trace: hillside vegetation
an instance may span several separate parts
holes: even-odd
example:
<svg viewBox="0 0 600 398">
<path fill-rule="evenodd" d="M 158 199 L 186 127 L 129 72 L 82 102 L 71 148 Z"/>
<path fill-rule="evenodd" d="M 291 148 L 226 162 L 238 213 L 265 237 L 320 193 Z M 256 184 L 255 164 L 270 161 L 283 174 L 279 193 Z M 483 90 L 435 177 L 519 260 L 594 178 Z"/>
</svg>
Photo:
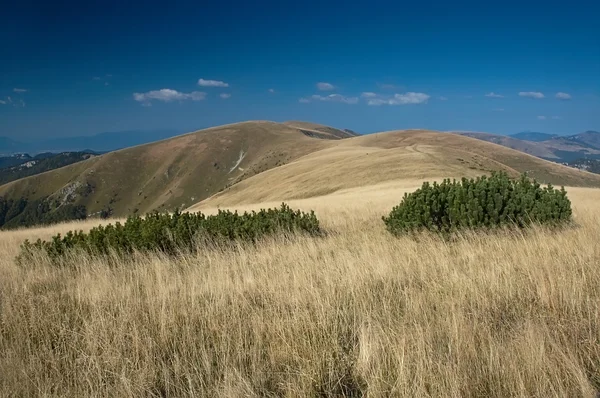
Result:
<svg viewBox="0 0 600 398">
<path fill-rule="evenodd" d="M 33 157 L 26 154 L 18 156 L 9 157 L 4 159 L 13 159 L 19 161 L 6 167 L 0 168 L 0 185 L 26 177 L 35 175 L 62 167 L 82 161 L 96 156 L 96 154 L 88 151 L 80 152 L 65 152 L 56 154 L 52 153 L 46 153 L 37 155 Z"/>
<path fill-rule="evenodd" d="M 387 232 L 381 220 L 406 192 L 421 184 L 409 179 L 351 188 L 328 195 L 289 202 L 293 208 L 315 211 L 327 233 L 323 238 L 275 238 L 223 250 L 216 248 L 174 257 L 140 254 L 110 267 L 110 260 L 82 255 L 71 258 L 72 267 L 56 268 L 43 256 L 21 269 L 12 261 L 24 239 L 47 238 L 57 233 L 96 225 L 98 221 L 66 224 L 40 229 L 0 232 L 0 326 L 0 396 L 92 396 L 101 397 L 184 396 L 222 397 L 257 396 L 309 397 L 313 396 L 576 397 L 593 397 L 600 389 L 600 319 L 596 313 L 600 295 L 600 253 L 596 245 L 600 230 L 600 190 L 567 187 L 577 227 L 558 232 L 536 227 L 524 234 L 513 232 L 465 234 L 449 243 L 435 235 L 396 238 Z"/>
</svg>

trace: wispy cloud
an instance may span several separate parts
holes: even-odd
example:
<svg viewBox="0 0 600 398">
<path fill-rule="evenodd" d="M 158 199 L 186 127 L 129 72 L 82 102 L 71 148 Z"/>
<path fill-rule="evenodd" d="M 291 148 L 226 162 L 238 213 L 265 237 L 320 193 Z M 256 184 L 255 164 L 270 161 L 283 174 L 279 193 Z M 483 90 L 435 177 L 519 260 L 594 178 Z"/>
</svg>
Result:
<svg viewBox="0 0 600 398">
<path fill-rule="evenodd" d="M 97 81 L 101 80 L 101 78 L 97 76 L 94 76 L 92 79 L 92 80 Z"/>
<path fill-rule="evenodd" d="M 307 98 L 303 98 L 299 99 L 299 102 L 304 103 L 321 101 L 330 102 L 335 102 L 349 104 L 356 104 L 360 101 L 358 97 L 348 97 L 338 94 L 331 94 L 326 96 L 317 95 L 313 95 Z"/>
<path fill-rule="evenodd" d="M 221 81 L 213 80 L 207 80 L 200 78 L 198 81 L 198 85 L 204 87 L 229 87 L 229 84 L 225 82 Z"/>
<path fill-rule="evenodd" d="M 221 93 L 220 96 L 220 98 L 225 99 L 227 99 L 231 97 L 231 94 L 227 93 Z"/>
<path fill-rule="evenodd" d="M 537 119 L 540 120 L 545 120 L 548 118 L 545 116 L 537 116 Z"/>
<path fill-rule="evenodd" d="M 506 110 L 503 108 L 495 108 L 491 110 L 497 112 L 502 112 Z"/>
<path fill-rule="evenodd" d="M 330 91 L 336 88 L 332 84 L 325 82 L 320 82 L 316 84 L 316 87 L 321 91 Z"/>
<path fill-rule="evenodd" d="M 171 89 L 163 89 L 159 90 L 155 90 L 142 93 L 134 93 L 133 96 L 134 100 L 142 103 L 146 105 L 149 105 L 151 101 L 155 100 L 157 101 L 168 102 L 189 100 L 196 101 L 204 100 L 206 97 L 206 93 L 196 91 L 188 93 L 179 92 L 179 91 Z"/>
<path fill-rule="evenodd" d="M 552 119 L 555 120 L 559 120 L 562 118 L 559 116 L 552 116 Z"/>
<path fill-rule="evenodd" d="M 504 96 L 499 94 L 493 93 L 495 92 L 491 92 L 484 95 L 487 97 L 492 98 L 504 98 Z"/>
<path fill-rule="evenodd" d="M 402 88 L 403 87 L 393 84 L 385 84 L 377 83 L 378 87 L 383 90 L 401 90 Z"/>
<path fill-rule="evenodd" d="M 13 92 L 18 93 L 24 93 L 28 91 L 27 89 L 19 88 L 15 88 L 14 87 Z"/>
<path fill-rule="evenodd" d="M 540 92 L 519 92 L 518 95 L 522 97 L 524 97 L 536 99 L 541 99 L 545 98 L 544 94 Z"/>
<path fill-rule="evenodd" d="M 391 97 L 378 95 L 377 97 L 370 98 L 367 100 L 367 104 L 372 106 L 387 105 L 398 105 L 421 104 L 425 103 L 429 100 L 430 96 L 424 93 L 412 92 L 408 92 L 401 94 L 395 94 Z"/>
<path fill-rule="evenodd" d="M 269 88 L 271 89 L 268 89 L 268 92 L 272 94 L 276 92 L 275 91 L 273 88 Z"/>
<path fill-rule="evenodd" d="M 448 98 L 444 96 L 440 96 L 439 99 L 439 100 L 443 101 L 447 101 L 448 99 Z"/>
<path fill-rule="evenodd" d="M 373 92 L 363 92 L 361 95 L 362 98 L 372 98 L 377 97 L 377 94 Z"/>
<path fill-rule="evenodd" d="M 573 97 L 569 94 L 564 92 L 559 92 L 554 96 L 558 99 L 563 100 L 569 100 Z"/>
<path fill-rule="evenodd" d="M 0 99 L 0 104 L 3 105 L 7 104 L 7 101 L 1 100 Z"/>
</svg>

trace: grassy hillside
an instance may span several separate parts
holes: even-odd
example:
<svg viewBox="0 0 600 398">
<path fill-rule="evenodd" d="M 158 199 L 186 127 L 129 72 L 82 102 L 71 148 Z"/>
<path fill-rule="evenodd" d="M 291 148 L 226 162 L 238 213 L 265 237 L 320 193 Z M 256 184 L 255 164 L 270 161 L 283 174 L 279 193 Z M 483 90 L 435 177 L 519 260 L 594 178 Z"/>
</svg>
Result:
<svg viewBox="0 0 600 398">
<path fill-rule="evenodd" d="M 21 241 L 94 225 L 91 221 L 41 229 L 0 232 L 0 362 L 0 396 L 74 396 L 121 397 L 157 396 L 246 397 L 273 396 L 283 397 L 348 396 L 389 397 L 594 397 L 600 389 L 600 320 L 596 306 L 600 299 L 600 253 L 596 245 L 600 230 L 600 189 L 568 189 L 578 226 L 558 233 L 537 228 L 524 234 L 466 234 L 449 244 L 434 236 L 395 238 L 386 232 L 380 218 L 395 205 L 412 182 L 401 180 L 375 186 L 365 186 L 321 197 L 292 201 L 291 206 L 315 210 L 328 234 L 322 238 L 273 239 L 229 250 L 207 249 L 194 256 L 164 257 L 145 254 L 111 268 L 105 261 L 81 256 L 73 259 L 74 268 L 56 268 L 42 257 L 23 270 L 12 262 Z"/>
<path fill-rule="evenodd" d="M 345 189 L 398 180 L 408 180 L 441 179 L 447 177 L 471 177 L 497 170 L 503 170 L 514 176 L 526 172 L 540 181 L 557 185 L 570 185 L 600 187 L 600 176 L 585 172 L 547 161 L 498 145 L 460 135 L 419 130 L 388 132 L 357 137 L 335 142 L 327 148 L 314 152 L 288 164 L 265 172 L 237 184 L 196 206 L 227 206 L 272 201 L 304 198 L 321 195 Z"/>
<path fill-rule="evenodd" d="M 117 217 L 137 211 L 146 212 L 156 209 L 171 209 L 177 206 L 189 205 L 212 195 L 234 183 L 271 168 L 285 164 L 303 155 L 328 146 L 329 141 L 305 135 L 296 128 L 272 122 L 247 122 L 208 129 L 145 145 L 129 148 L 99 156 L 70 166 L 10 183 L 0 187 L 0 197 L 35 199 L 49 197 L 60 202 L 86 206 L 89 214 L 95 214 L 109 207 Z"/>
<path fill-rule="evenodd" d="M 322 138 L 333 139 L 340 139 L 353 137 L 359 135 L 349 130 L 342 130 L 335 128 L 307 122 L 297 121 L 287 121 L 289 122 L 284 122 L 284 124 L 294 128 L 300 129 L 303 133 L 309 136 L 313 136 Z"/>
</svg>

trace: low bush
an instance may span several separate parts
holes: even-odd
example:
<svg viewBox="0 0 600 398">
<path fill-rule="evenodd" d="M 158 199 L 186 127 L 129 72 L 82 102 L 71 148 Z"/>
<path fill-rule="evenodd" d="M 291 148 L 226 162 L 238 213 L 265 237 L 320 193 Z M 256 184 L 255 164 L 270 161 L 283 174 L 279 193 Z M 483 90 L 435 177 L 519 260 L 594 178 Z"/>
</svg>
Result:
<svg viewBox="0 0 600 398">
<path fill-rule="evenodd" d="M 510 179 L 506 173 L 495 173 L 488 177 L 484 176 L 473 179 L 464 178 L 459 181 L 446 179 L 441 183 L 424 183 L 422 187 L 413 193 L 405 194 L 401 203 L 392 209 L 388 217 L 382 217 L 388 230 L 395 235 L 422 230 L 447 233 L 464 229 L 485 228 L 494 228 L 506 226 L 526 227 L 534 223 L 556 226 L 569 222 L 572 216 L 571 204 L 563 187 L 559 191 L 551 185 L 543 188 L 536 180 L 530 180 L 525 174 L 516 180 Z"/>
<path fill-rule="evenodd" d="M 125 222 L 98 226 L 86 233 L 82 231 L 70 231 L 63 236 L 59 234 L 53 237 L 51 241 L 38 240 L 34 243 L 27 240 L 21 245 L 21 251 L 17 259 L 22 265 L 32 258 L 37 251 L 47 254 L 53 262 L 60 263 L 69 252 L 82 251 L 91 255 L 105 255 L 114 253 L 120 257 L 131 254 L 136 251 L 143 252 L 159 252 L 172 255 L 184 250 L 193 251 L 202 243 L 220 243 L 238 241 L 254 242 L 262 237 L 279 233 L 301 232 L 315 235 L 321 232 L 318 220 L 314 212 L 304 213 L 298 210 L 294 211 L 284 203 L 280 208 L 241 213 L 219 210 L 218 214 L 207 216 L 201 213 L 184 213 L 177 211 L 172 214 L 155 212 L 142 217 L 135 215 L 129 217 Z"/>
</svg>

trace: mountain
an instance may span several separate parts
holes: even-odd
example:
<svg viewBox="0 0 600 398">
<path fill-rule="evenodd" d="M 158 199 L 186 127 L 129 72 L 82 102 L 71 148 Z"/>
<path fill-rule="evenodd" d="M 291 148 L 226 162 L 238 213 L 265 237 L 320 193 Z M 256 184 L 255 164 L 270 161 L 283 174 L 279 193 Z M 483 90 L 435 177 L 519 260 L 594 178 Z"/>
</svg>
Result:
<svg viewBox="0 0 600 398">
<path fill-rule="evenodd" d="M 82 151 L 80 152 L 65 152 L 57 154 L 53 153 L 45 153 L 39 154 L 34 157 L 26 154 L 0 159 L 18 159 L 19 163 L 2 168 L 0 168 L 0 185 L 19 179 L 49 171 L 88 159 L 99 154 L 89 151 Z"/>
<path fill-rule="evenodd" d="M 526 141 L 508 136 L 497 135 L 485 133 L 469 132 L 463 132 L 465 133 L 460 133 L 461 135 L 501 145 L 513 149 L 535 156 L 545 159 L 552 160 L 559 160 L 559 157 L 549 148 L 545 145 L 537 142 Z"/>
<path fill-rule="evenodd" d="M 558 136 L 559 135 L 537 132 L 522 132 L 510 135 L 509 137 L 521 140 L 535 142 L 539 142 L 546 141 Z"/>
<path fill-rule="evenodd" d="M 58 138 L 29 143 L 18 142 L 6 137 L 0 137 L 0 154 L 9 155 L 19 153 L 32 153 L 49 152 L 56 153 L 58 152 L 92 150 L 98 152 L 106 152 L 169 138 L 181 133 L 181 131 L 169 129 L 161 130 L 107 132 L 89 136 L 81 136 Z"/>
<path fill-rule="evenodd" d="M 559 162 L 571 162 L 581 158 L 600 159 L 600 145 L 596 146 L 594 145 L 600 133 L 594 132 L 588 132 L 576 135 L 568 136 L 555 136 L 549 140 L 536 142 L 516 139 L 511 136 L 506 136 L 483 133 L 460 132 L 455 133 L 494 143 L 549 160 Z"/>
<path fill-rule="evenodd" d="M 423 130 L 408 130 L 370 134 L 332 142 L 325 148 L 313 152 L 282 166 L 271 169 L 244 180 L 191 207 L 190 210 L 267 203 L 275 205 L 282 200 L 301 199 L 324 195 L 364 186 L 411 181 L 417 187 L 423 180 L 450 178 L 472 177 L 496 171 L 504 171 L 513 176 L 526 172 L 541 182 L 559 185 L 600 187 L 600 176 L 574 169 L 495 144 L 461 135 Z M 352 211 L 352 203 L 339 204 L 347 207 Z"/>
<path fill-rule="evenodd" d="M 190 205 L 253 175 L 289 162 L 299 157 L 326 147 L 339 137 L 324 133 L 317 137 L 308 135 L 301 129 L 280 123 L 256 121 L 221 126 L 179 136 L 165 140 L 112 152 L 41 174 L 11 182 L 0 187 L 0 196 L 10 199 L 42 200 L 51 204 L 54 209 L 65 205 L 85 206 L 87 213 L 92 215 L 109 213 L 118 216 L 124 216 L 138 211 L 143 213 L 158 209 L 173 209 L 178 206 Z"/>
<path fill-rule="evenodd" d="M 81 213 L 93 216 L 124 216 L 138 212 L 145 213 L 154 210 L 172 210 L 177 207 L 187 207 L 207 199 L 234 198 L 239 201 L 260 201 L 314 196 L 356 186 L 389 181 L 399 178 L 411 178 L 418 180 L 447 177 L 474 176 L 501 169 L 515 176 L 525 171 L 542 182 L 580 186 L 600 186 L 600 176 L 553 163 L 491 143 L 459 135 L 421 130 L 400 131 L 344 138 L 348 132 L 321 125 L 252 121 L 221 126 L 179 136 L 161 141 L 111 152 L 40 174 L 11 182 L 0 187 L 0 195 L 12 214 L 22 212 L 23 216 L 12 221 L 12 225 L 26 225 L 38 219 L 56 221 L 55 212 L 60 211 L 67 217 L 81 217 Z"/>
<path fill-rule="evenodd" d="M 353 137 L 359 135 L 351 130 L 346 129 L 342 130 L 335 128 L 331 127 L 307 122 L 297 121 L 289 121 L 282 124 L 284 124 L 298 129 L 305 134 L 309 136 L 325 138 L 330 139 L 340 139 Z"/>
</svg>

